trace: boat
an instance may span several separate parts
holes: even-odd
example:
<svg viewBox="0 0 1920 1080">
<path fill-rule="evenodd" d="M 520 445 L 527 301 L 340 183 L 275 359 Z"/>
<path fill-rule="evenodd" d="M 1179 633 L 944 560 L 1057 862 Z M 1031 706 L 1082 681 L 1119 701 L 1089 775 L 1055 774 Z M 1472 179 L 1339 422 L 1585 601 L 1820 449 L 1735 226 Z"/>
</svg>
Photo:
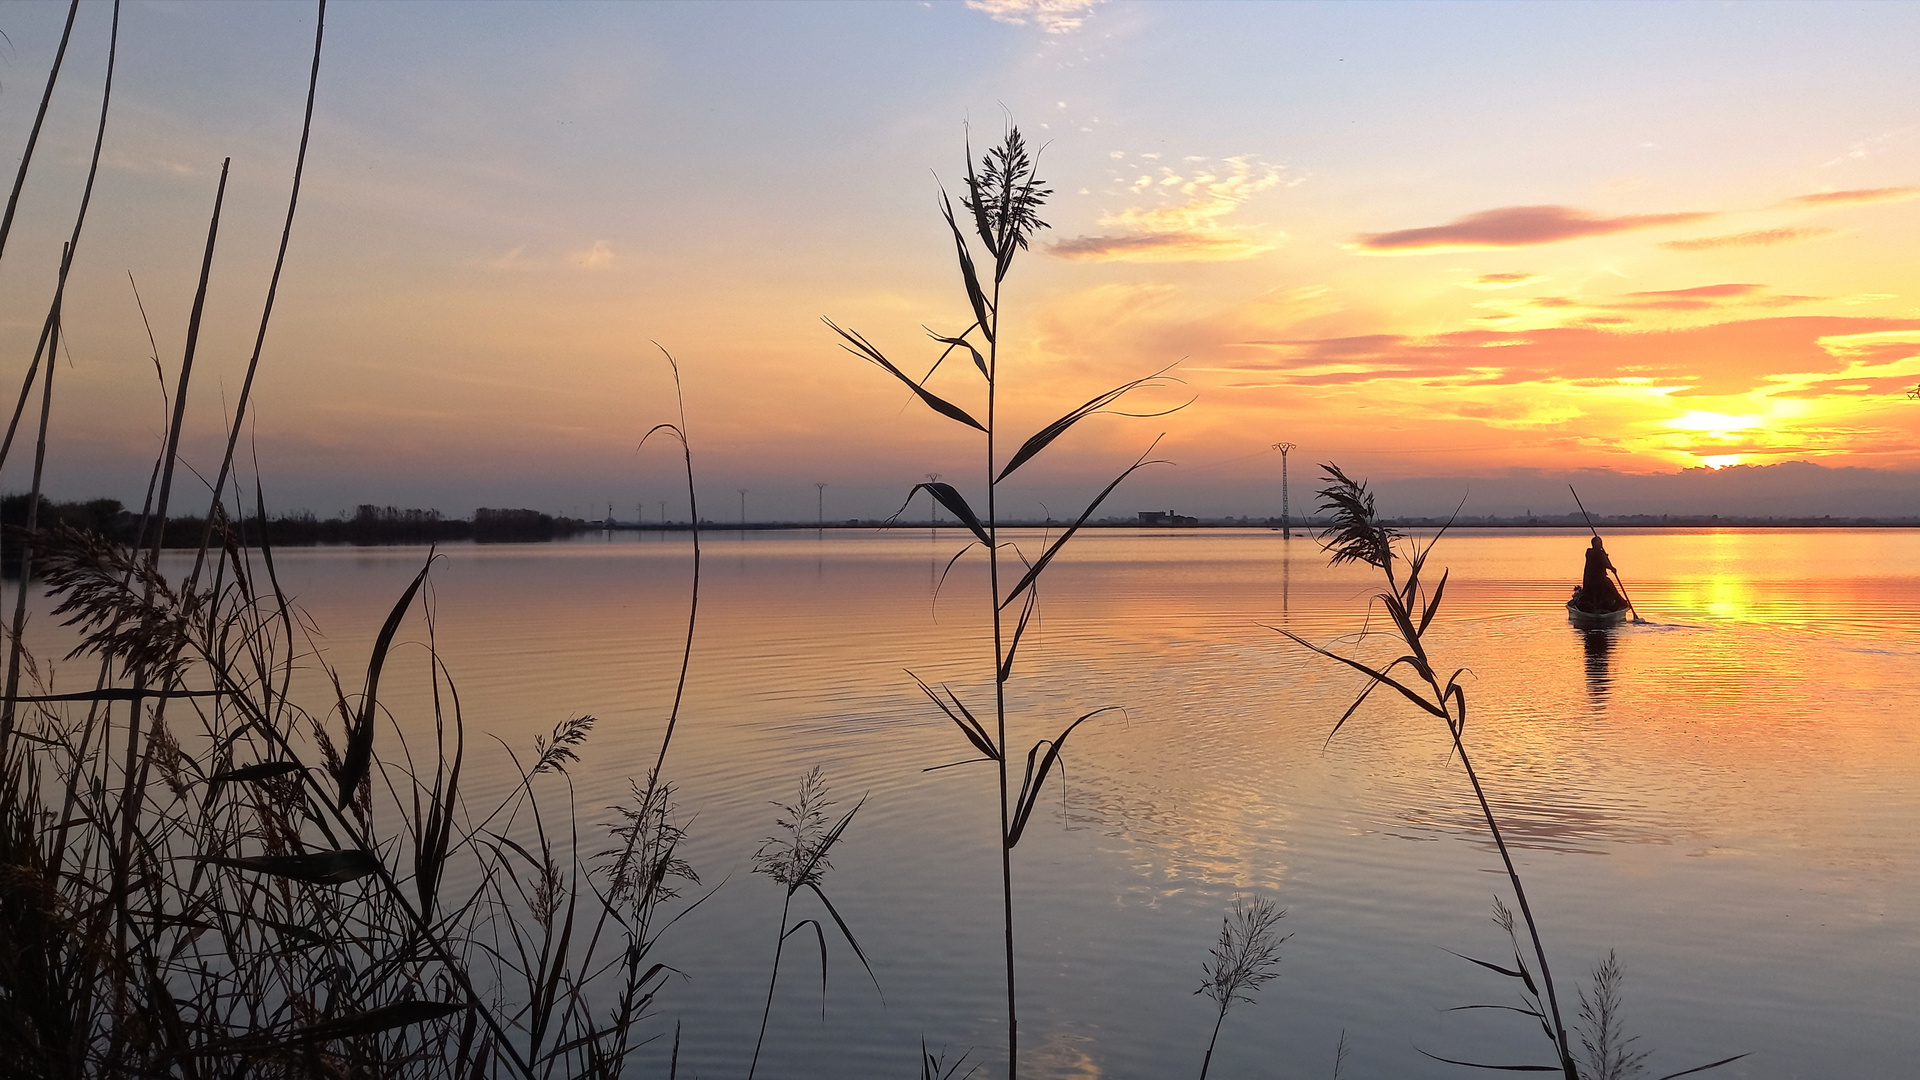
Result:
<svg viewBox="0 0 1920 1080">
<path fill-rule="evenodd" d="M 1603 629 L 1621 625 L 1628 619 L 1631 608 L 1624 605 L 1616 609 L 1600 612 L 1589 612 L 1576 606 L 1576 601 L 1570 599 L 1566 604 L 1570 623 L 1575 627 L 1581 629 Z"/>
</svg>

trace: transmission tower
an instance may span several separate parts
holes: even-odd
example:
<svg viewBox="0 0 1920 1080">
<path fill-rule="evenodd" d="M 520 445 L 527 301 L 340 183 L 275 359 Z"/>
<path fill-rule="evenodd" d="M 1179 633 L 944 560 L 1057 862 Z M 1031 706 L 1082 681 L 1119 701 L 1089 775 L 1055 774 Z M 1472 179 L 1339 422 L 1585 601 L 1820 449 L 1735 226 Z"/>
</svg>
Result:
<svg viewBox="0 0 1920 1080">
<path fill-rule="evenodd" d="M 1282 455 L 1283 466 L 1282 470 L 1283 474 L 1282 495 L 1283 495 L 1282 522 L 1283 539 L 1290 539 L 1291 533 L 1290 513 L 1288 489 L 1288 455 L 1298 445 L 1290 442 L 1273 443 L 1273 449 L 1278 450 Z"/>
<path fill-rule="evenodd" d="M 824 490 L 827 485 L 825 482 L 815 482 L 815 486 L 817 491 L 817 503 L 818 527 L 824 528 Z"/>
</svg>

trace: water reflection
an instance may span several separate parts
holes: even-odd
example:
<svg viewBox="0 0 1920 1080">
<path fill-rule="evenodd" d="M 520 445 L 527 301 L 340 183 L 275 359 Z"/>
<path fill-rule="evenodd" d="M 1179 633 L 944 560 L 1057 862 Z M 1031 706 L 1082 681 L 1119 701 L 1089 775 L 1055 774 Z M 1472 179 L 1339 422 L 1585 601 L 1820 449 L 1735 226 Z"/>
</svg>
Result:
<svg viewBox="0 0 1920 1080">
<path fill-rule="evenodd" d="M 1826 1075 L 1842 1059 L 1859 1075 L 1902 1075 L 1910 1040 L 1913 941 L 1920 941 L 1920 730 L 1916 728 L 1920 533 L 1899 530 L 1735 535 L 1624 533 L 1607 541 L 1651 626 L 1584 634 L 1566 622 L 1567 534 L 1449 534 L 1434 558 L 1452 574 L 1429 644 L 1444 669 L 1466 668 L 1474 759 L 1539 903 L 1572 957 L 1617 947 L 1641 986 L 1688 1007 L 1661 1041 L 1662 1055 L 1701 1061 L 1747 1048 L 1776 1075 Z M 1323 644 L 1360 627 L 1378 576 L 1274 539 L 1267 531 L 1083 532 L 1049 574 L 1044 611 L 1009 685 L 1011 733 L 1022 752 L 1082 711 L 1122 703 L 1125 717 L 1081 729 L 1021 845 L 1017 889 L 1034 1071 L 1167 1077 L 1189 1070 L 1199 1016 L 1188 983 L 1235 893 L 1262 890 L 1291 908 L 1303 931 L 1288 953 L 1294 996 L 1284 1024 L 1241 1026 L 1220 1075 L 1324 1076 L 1294 1062 L 1308 1033 L 1348 1029 L 1379 1058 L 1368 1076 L 1436 1077 L 1403 1033 L 1458 999 L 1459 963 L 1436 947 L 1475 948 L 1498 859 L 1442 728 L 1385 694 L 1375 695 L 1329 746 L 1328 731 L 1359 690 L 1358 677 L 1265 630 L 1276 621 Z M 687 1020 L 681 1068 L 709 1075 L 744 1073 L 754 1020 L 740 1006 L 765 990 L 765 957 L 738 946 L 737 930 L 769 920 L 779 901 L 738 882 L 767 821 L 766 800 L 818 762 L 844 791 L 872 792 L 845 849 L 849 915 L 887 990 L 889 1009 L 835 969 L 828 1022 L 806 1007 L 774 1012 L 797 1079 L 910 1073 L 923 1033 L 934 1050 L 1003 1047 L 993 781 L 982 766 L 922 773 L 957 756 L 953 727 L 916 696 L 903 668 L 990 702 L 991 631 L 978 602 L 986 565 L 909 531 L 718 530 L 711 535 L 684 726 L 667 765 L 696 830 L 687 853 L 704 874 L 735 876 L 666 940 L 675 969 L 697 974 L 664 1005 L 657 1071 L 664 1074 L 673 1021 Z M 593 749 L 570 775 L 583 808 L 617 802 L 628 776 L 645 769 L 673 694 L 688 603 L 689 536 L 662 532 L 658 542 L 454 547 L 436 574 L 437 642 L 459 680 L 469 728 L 526 747 L 565 711 L 600 716 Z M 278 554 L 279 573 L 324 630 L 329 656 L 353 670 L 424 552 L 321 549 Z M 395 678 L 390 705 L 399 718 L 431 716 L 422 681 Z M 472 757 L 475 788 L 511 785 L 513 770 L 500 753 Z M 303 668 L 293 699 L 328 701 L 328 685 Z M 1301 618 L 1291 619 L 1292 577 L 1301 577 Z M 932 584 L 954 599 L 936 608 L 922 598 Z M 39 634 L 67 633 L 43 613 Z"/>
<path fill-rule="evenodd" d="M 1582 639 L 1587 694 L 1591 703 L 1597 708 L 1603 706 L 1611 690 L 1611 652 L 1613 645 L 1613 633 L 1607 629 L 1574 630 Z"/>
<path fill-rule="evenodd" d="M 1283 616 L 1290 612 L 1290 588 L 1292 572 L 1291 545 L 1283 538 L 1282 549 L 1282 612 Z"/>
</svg>

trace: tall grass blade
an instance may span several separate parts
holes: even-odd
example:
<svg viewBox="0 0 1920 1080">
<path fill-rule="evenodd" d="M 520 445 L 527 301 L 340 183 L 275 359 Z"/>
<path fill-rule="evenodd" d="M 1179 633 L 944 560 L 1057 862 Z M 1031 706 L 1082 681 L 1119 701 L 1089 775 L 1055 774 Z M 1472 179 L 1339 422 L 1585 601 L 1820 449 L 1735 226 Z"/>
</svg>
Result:
<svg viewBox="0 0 1920 1080">
<path fill-rule="evenodd" d="M 842 347 L 854 354 L 865 358 L 886 370 L 906 385 L 925 403 L 939 413 L 982 432 L 986 431 L 985 427 L 964 410 L 927 390 L 918 382 L 899 369 L 863 337 L 856 332 L 841 327 L 824 317 L 822 321 L 847 341 Z"/>
<path fill-rule="evenodd" d="M 1026 590 L 1031 587 L 1062 547 L 1079 531 L 1108 496 L 1132 473 L 1150 464 L 1164 464 L 1164 461 L 1150 460 L 1144 454 L 1120 474 L 1097 495 L 1068 529 L 1049 546 L 1016 585 L 998 605 L 1002 609 L 1008 606 Z M 1146 453 L 1153 452 L 1151 445 Z"/>
<path fill-rule="evenodd" d="M 878 993 L 880 987 L 864 951 L 855 938 L 846 922 L 815 881 L 808 881 L 806 886 L 814 892 L 835 922 L 849 945 L 853 950 L 872 980 Z M 823 946 L 823 981 L 824 979 L 824 944 Z"/>
<path fill-rule="evenodd" d="M 1008 643 L 1005 654 L 997 670 L 997 680 L 1003 684 L 1010 678 L 1015 654 L 1027 628 L 1031 617 L 1037 606 L 1037 591 L 1029 591 L 1026 595 L 1020 616 Z"/>
<path fill-rule="evenodd" d="M 828 959 L 827 948 L 823 930 L 818 920 L 809 918 L 796 923 L 782 934 L 783 939 L 792 936 L 804 928 L 811 927 L 816 935 L 820 955 L 821 969 L 822 1015 L 824 1020 L 828 977 Z"/>
<path fill-rule="evenodd" d="M 48 79 L 16 173 L 16 177 L 3 215 L 0 219 L 0 255 L 4 255 L 4 249 L 12 227 L 18 203 L 48 108 L 64 59 L 79 6 L 79 0 L 72 0 L 57 50 L 49 72 Z"/>
<path fill-rule="evenodd" d="M 1417 1051 L 1434 1060 L 1455 1065 L 1493 1071 L 1564 1073 L 1563 1069 L 1558 1066 L 1528 1065 L 1497 1065 L 1453 1059 L 1435 1055 L 1416 1047 Z"/>
<path fill-rule="evenodd" d="M 238 397 L 222 462 L 212 489 L 213 497 L 195 566 L 188 580 L 197 580 L 208 543 L 212 539 L 215 515 L 226 480 L 231 470 L 239 436 L 242 431 L 253 385 L 284 266 L 299 196 L 310 135 L 324 35 L 326 0 L 318 0 L 314 47 L 303 123 L 287 211 L 255 341 Z"/>
<path fill-rule="evenodd" d="M 947 193 L 942 189 L 941 196 L 942 212 L 955 240 L 957 256 L 969 302 L 977 323 L 990 343 L 994 342 L 989 306 L 980 284 L 970 250 L 958 225 Z M 983 374 L 991 380 L 991 374 L 977 352 L 973 355 Z"/>
<path fill-rule="evenodd" d="M 947 337 L 929 332 L 934 340 L 954 347 L 967 349 L 978 371 L 991 383 L 992 375 L 986 360 L 975 346 L 965 338 L 965 334 L 985 325 L 981 323 L 977 323 L 958 337 Z"/>
<path fill-rule="evenodd" d="M 255 782 L 270 779 L 301 770 L 302 766 L 292 762 L 266 762 L 217 772 L 207 778 L 207 789 L 202 804 L 203 811 L 211 808 L 222 788 L 230 782 Z"/>
<path fill-rule="evenodd" d="M 1004 480 L 1023 464 L 1035 456 L 1080 421 L 1103 410 L 1133 390 L 1163 382 L 1164 369 L 1152 375 L 1132 381 L 1098 395 L 1046 426 L 1029 438 L 1009 460 L 996 478 L 996 482 Z M 1153 417 L 1166 415 L 1184 406 L 1152 413 L 1127 415 L 1139 417 Z"/>
<path fill-rule="evenodd" d="M 1042 787 L 1050 770 L 1059 759 L 1066 739 L 1080 724 L 1103 713 L 1120 710 L 1118 706 L 1105 706 L 1083 715 L 1068 725 L 1055 739 L 1038 741 L 1029 753 L 1021 789 L 1016 801 L 1016 810 L 1005 845 L 1009 849 L 1016 846 L 1033 811 Z M 1046 748 L 1036 771 L 1035 757 L 1040 754 L 1042 746 Z"/>
<path fill-rule="evenodd" d="M 382 868 L 378 860 L 364 849 L 345 849 L 313 852 L 296 855 L 267 855 L 246 857 L 200 856 L 196 861 L 206 864 L 244 870 L 311 884 L 331 885 L 344 883 L 379 872 Z"/>
<path fill-rule="evenodd" d="M 152 534 L 151 549 L 156 560 L 162 545 L 169 508 L 171 490 L 193 365 L 203 316 L 231 159 L 224 159 L 203 255 L 199 279 L 190 313 L 186 342 L 162 459 L 161 479 L 153 517 L 149 524 Z"/>
<path fill-rule="evenodd" d="M 1676 1080 L 1680 1077 L 1697 1073 L 1720 1067 L 1749 1056 L 1751 1052 L 1749 1052 L 1722 1059 L 1718 1061 L 1673 1073 L 1659 1078 L 1657 1080 Z"/>
<path fill-rule="evenodd" d="M 242 1045 L 251 1050 L 352 1038 L 379 1033 L 403 1027 L 430 1022 L 469 1009 L 467 1004 L 452 1002 L 404 1001 L 356 1014 L 314 1024 L 268 1039 L 236 1041 L 229 1049 Z"/>
<path fill-rule="evenodd" d="M 962 495 L 952 485 L 942 482 L 921 482 L 912 488 L 906 501 L 893 516 L 894 520 L 911 505 L 914 496 L 924 489 L 957 517 L 984 546 L 991 542 L 981 521 Z"/>
<path fill-rule="evenodd" d="M 981 724 L 949 688 L 942 686 L 952 700 L 951 707 L 927 684 L 909 670 L 909 675 L 923 691 L 963 733 L 972 745 L 990 760 L 999 760 L 998 751 L 989 735 Z"/>
<path fill-rule="evenodd" d="M 391 611 L 377 636 L 369 662 L 365 688 L 358 713 L 350 730 L 338 777 L 339 784 L 338 807 L 343 810 L 351 803 L 356 789 L 367 776 L 371 764 L 379 679 L 394 636 L 438 554 L 429 554 L 427 562 L 415 576 Z"/>
</svg>

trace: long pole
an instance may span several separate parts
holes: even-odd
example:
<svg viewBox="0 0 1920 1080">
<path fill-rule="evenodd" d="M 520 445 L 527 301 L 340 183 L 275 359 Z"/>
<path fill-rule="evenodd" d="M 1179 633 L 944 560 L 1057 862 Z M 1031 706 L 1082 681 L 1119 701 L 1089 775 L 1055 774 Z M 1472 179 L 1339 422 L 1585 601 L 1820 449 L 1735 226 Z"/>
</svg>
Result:
<svg viewBox="0 0 1920 1080">
<path fill-rule="evenodd" d="M 1618 570 L 1614 567 L 1613 572 L 1620 589 L 1622 598 L 1627 601 L 1634 622 L 1638 623 L 1645 622 L 1638 614 L 1627 593 L 1624 581 L 1620 576 Z M 1569 484 L 1569 489 L 1575 500 L 1595 539 L 1600 539 L 1599 535 L 1572 484 Z"/>
<path fill-rule="evenodd" d="M 1283 464 L 1283 480 L 1282 491 L 1283 499 L 1282 522 L 1283 539 L 1290 539 L 1291 535 L 1290 520 L 1290 512 L 1288 492 L 1288 456 L 1292 449 L 1296 449 L 1296 444 L 1289 442 L 1273 443 L 1273 448 L 1281 452 Z"/>
<path fill-rule="evenodd" d="M 817 528 L 824 528 L 824 489 L 828 485 L 824 482 L 816 482 L 817 498 Z"/>
</svg>

